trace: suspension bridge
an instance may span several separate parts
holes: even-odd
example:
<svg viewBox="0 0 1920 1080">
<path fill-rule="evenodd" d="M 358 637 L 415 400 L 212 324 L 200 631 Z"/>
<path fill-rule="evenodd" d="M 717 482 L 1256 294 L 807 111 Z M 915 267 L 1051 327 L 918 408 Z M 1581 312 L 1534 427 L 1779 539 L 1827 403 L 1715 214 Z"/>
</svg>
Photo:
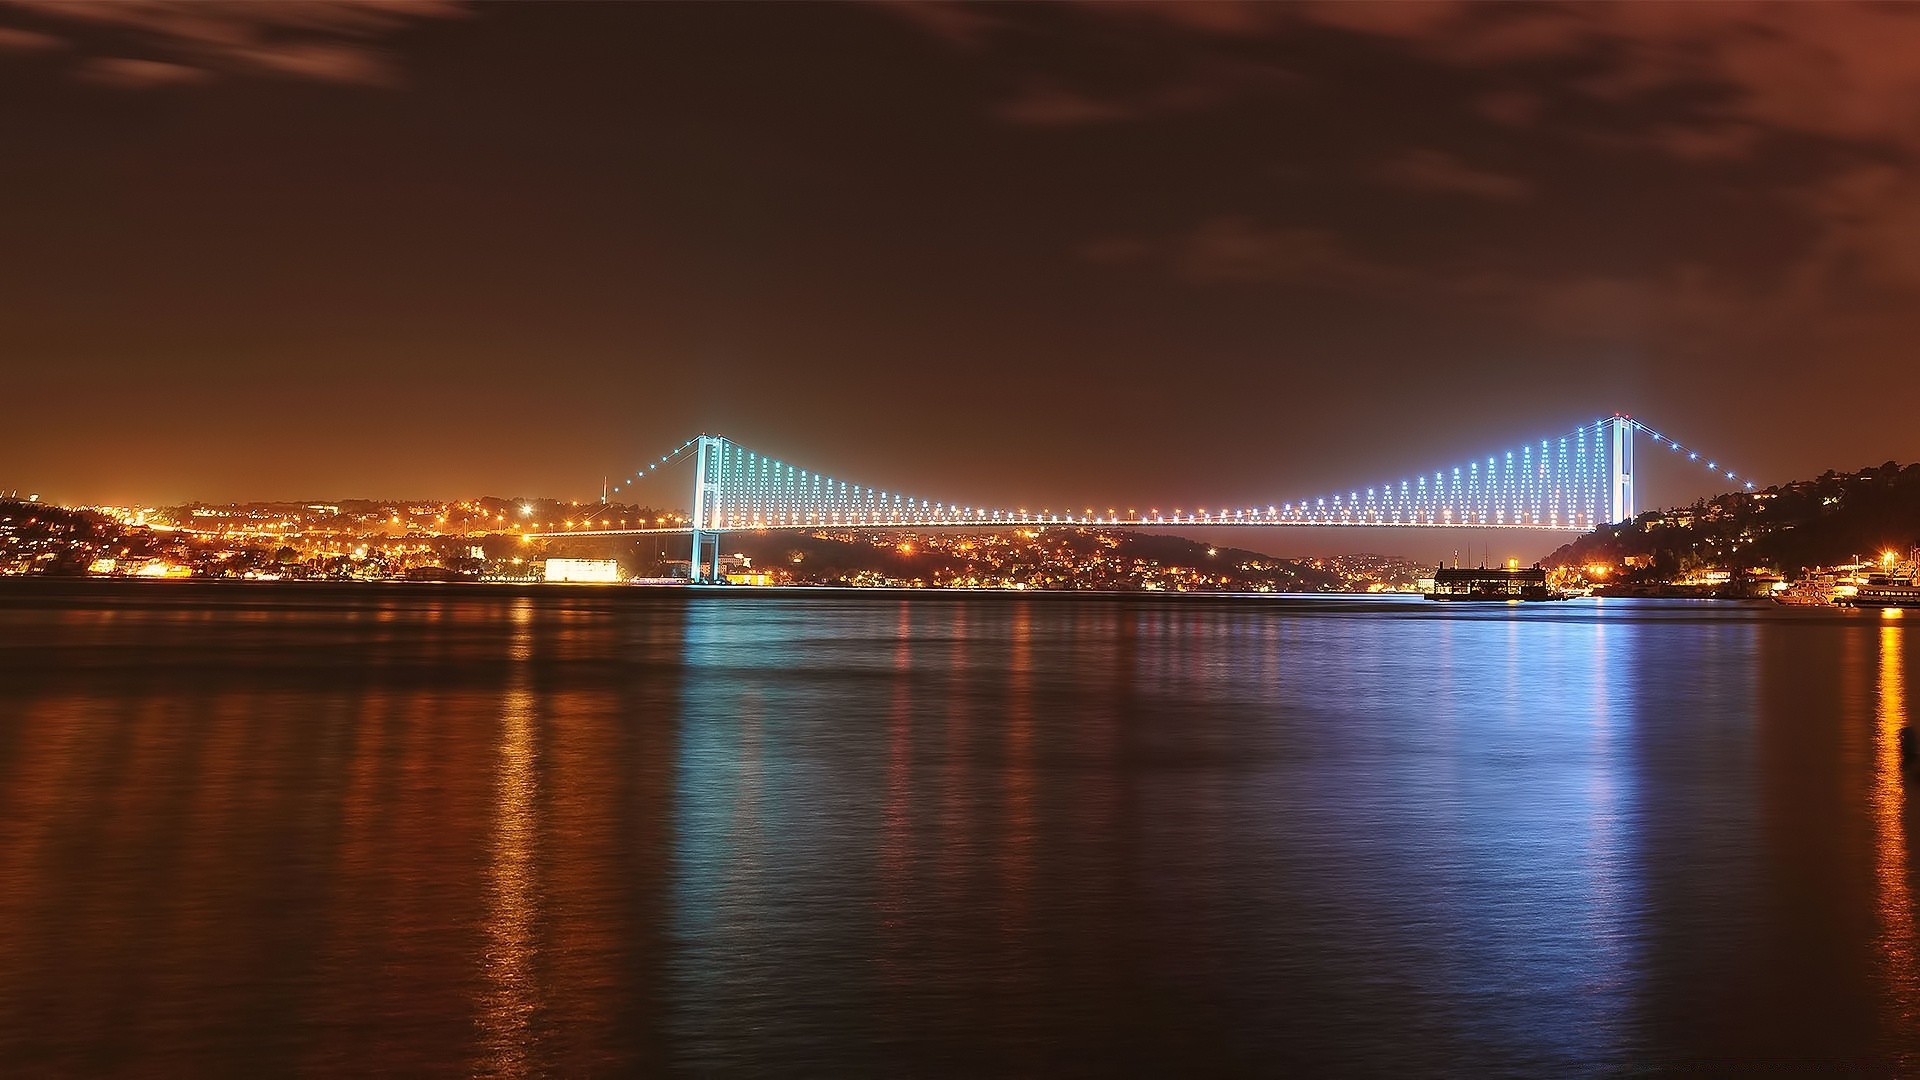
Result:
<svg viewBox="0 0 1920 1080">
<path fill-rule="evenodd" d="M 724 436 L 703 434 L 689 439 L 612 487 L 607 498 L 678 464 L 692 462 L 692 490 L 684 523 L 646 528 L 572 528 L 535 534 L 541 538 L 691 533 L 692 580 L 711 581 L 718 575 L 720 537 L 724 532 L 845 528 L 991 528 L 1037 526 L 1130 527 L 1223 527 L 1340 526 L 1580 531 L 1633 518 L 1636 436 L 1728 482 L 1743 483 L 1736 471 L 1628 415 L 1615 414 L 1567 432 L 1415 475 L 1296 500 L 1261 505 L 1069 513 L 941 502 L 837 479 L 758 452 Z"/>
</svg>

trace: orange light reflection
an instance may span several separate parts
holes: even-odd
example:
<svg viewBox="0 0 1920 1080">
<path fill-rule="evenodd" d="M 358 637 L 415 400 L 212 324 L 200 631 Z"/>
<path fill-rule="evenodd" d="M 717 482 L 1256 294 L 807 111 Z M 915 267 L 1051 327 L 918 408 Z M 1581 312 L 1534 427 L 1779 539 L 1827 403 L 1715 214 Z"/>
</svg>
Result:
<svg viewBox="0 0 1920 1080">
<path fill-rule="evenodd" d="M 483 965 L 486 985 L 479 1016 L 487 1059 L 484 1071 L 495 1076 L 520 1076 L 528 1074 L 529 1024 L 539 997 L 535 982 L 537 869 L 534 856 L 538 839 L 536 710 L 533 692 L 525 686 L 513 686 L 505 696 L 498 764 L 493 844 L 489 874 L 489 907 L 485 924 L 487 947 Z M 521 597 L 513 613 L 517 631 L 514 652 L 516 667 L 525 664 L 530 655 L 530 601 Z"/>
<path fill-rule="evenodd" d="M 1916 969 L 1916 931 L 1912 897 L 1908 882 L 1909 858 L 1904 814 L 1906 795 L 1899 744 L 1901 731 L 1908 724 L 1905 697 L 1903 641 L 1904 628 L 1900 619 L 1883 619 L 1879 634 L 1880 656 L 1875 749 L 1875 781 L 1872 799 L 1876 838 L 1876 878 L 1878 885 L 1882 961 L 1887 979 L 1894 1030 L 1912 1030 L 1920 1021 L 1920 970 Z"/>
</svg>

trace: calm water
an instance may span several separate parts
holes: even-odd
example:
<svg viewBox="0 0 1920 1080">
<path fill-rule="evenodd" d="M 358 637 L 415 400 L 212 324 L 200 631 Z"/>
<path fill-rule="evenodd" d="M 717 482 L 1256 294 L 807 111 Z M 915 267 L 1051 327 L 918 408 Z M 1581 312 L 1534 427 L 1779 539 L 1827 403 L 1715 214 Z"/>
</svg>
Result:
<svg viewBox="0 0 1920 1080">
<path fill-rule="evenodd" d="M 1363 600 L 1177 601 L 826 594 L 686 596 L 586 589 L 14 586 L 0 590 L 0 1060 L 12 1075 L 241 1073 L 748 1074 L 1604 1073 L 1644 1066 L 1846 1063 L 1879 1072 L 1920 1069 L 1920 933 L 1915 930 L 1914 811 L 1895 748 L 1919 662 L 1920 617 L 1621 600 L 1485 610 Z"/>
</svg>

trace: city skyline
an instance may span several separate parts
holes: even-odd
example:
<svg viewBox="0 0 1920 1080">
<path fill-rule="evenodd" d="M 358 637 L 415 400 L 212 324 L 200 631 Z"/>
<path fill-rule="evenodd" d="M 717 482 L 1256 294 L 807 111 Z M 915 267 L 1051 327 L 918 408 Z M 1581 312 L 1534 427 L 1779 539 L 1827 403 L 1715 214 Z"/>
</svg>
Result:
<svg viewBox="0 0 1920 1080">
<path fill-rule="evenodd" d="M 1905 252 L 1914 80 L 1897 61 L 1917 22 L 1889 8 L 1135 5 L 766 7 L 355 5 L 197 9 L 0 3 L 0 81 L 13 217 L 0 320 L 19 407 L 0 443 L 14 485 L 85 503 L 526 492 L 578 497 L 691 432 L 733 432 L 829 472 L 961 500 L 1042 504 L 1091 499 L 1269 500 L 1417 470 L 1616 410 L 1646 414 L 1725 452 L 1762 483 L 1920 454 L 1897 396 L 1865 391 L 1903 379 L 1916 275 Z"/>
</svg>

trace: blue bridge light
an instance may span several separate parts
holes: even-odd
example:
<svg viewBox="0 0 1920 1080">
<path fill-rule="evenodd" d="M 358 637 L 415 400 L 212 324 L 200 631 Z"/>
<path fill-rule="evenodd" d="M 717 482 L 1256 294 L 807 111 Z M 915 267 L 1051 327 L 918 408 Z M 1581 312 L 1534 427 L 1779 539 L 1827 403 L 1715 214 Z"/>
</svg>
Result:
<svg viewBox="0 0 1920 1080">
<path fill-rule="evenodd" d="M 1632 439 L 1637 432 L 1680 453 L 1681 443 L 1622 414 L 1553 438 L 1533 440 L 1395 483 L 1332 492 L 1325 496 L 1288 503 L 1212 509 L 1136 512 L 1040 512 L 933 500 L 854 484 L 772 459 L 721 436 L 704 435 L 688 441 L 611 490 L 619 491 L 678 462 L 694 462 L 696 475 L 689 522 L 681 529 L 600 531 L 689 531 L 706 538 L 730 529 L 800 529 L 826 526 L 927 528 L 991 524 L 1005 526 L 1069 524 L 1356 525 L 1395 527 L 1498 527 L 1565 531 L 1629 517 L 1633 509 Z M 1717 479 L 1740 480 L 1738 474 L 1710 459 L 1704 464 Z"/>
</svg>

